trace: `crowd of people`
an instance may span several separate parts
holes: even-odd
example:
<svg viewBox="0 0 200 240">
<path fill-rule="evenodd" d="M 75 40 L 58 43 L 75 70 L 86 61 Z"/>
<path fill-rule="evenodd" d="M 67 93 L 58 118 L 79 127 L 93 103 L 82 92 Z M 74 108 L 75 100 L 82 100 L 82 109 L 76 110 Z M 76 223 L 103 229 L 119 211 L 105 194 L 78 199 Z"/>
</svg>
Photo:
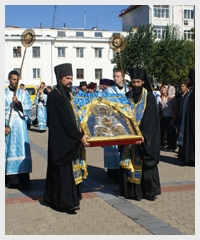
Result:
<svg viewBox="0 0 200 240">
<path fill-rule="evenodd" d="M 36 118 L 32 122 L 31 115 L 32 104 L 23 83 L 18 90 L 19 75 L 17 71 L 12 71 L 8 74 L 9 86 L 5 90 L 5 185 L 9 188 L 27 189 L 30 185 L 30 174 L 32 170 L 32 160 L 28 130 L 32 124 L 38 128 L 40 132 L 45 132 L 48 126 L 48 160 L 45 186 L 43 200 L 52 208 L 59 211 L 73 212 L 80 209 L 82 174 L 83 168 L 87 173 L 84 163 L 85 147 L 89 147 L 88 136 L 83 134 L 78 128 L 76 120 L 76 113 L 71 103 L 72 97 L 81 92 L 90 94 L 97 91 L 97 83 L 82 81 L 79 87 L 72 93 L 73 77 L 72 65 L 68 62 L 54 67 L 57 84 L 53 89 L 49 86 L 45 87 L 45 82 L 41 83 L 34 101 L 36 108 Z M 188 82 L 182 82 L 180 92 L 178 92 L 173 84 L 167 86 L 163 84 L 151 85 L 145 68 L 131 68 L 129 71 L 130 81 L 128 85 L 124 78 L 123 70 L 115 70 L 113 79 L 104 78 L 100 79 L 98 91 L 115 94 L 124 94 L 133 105 L 132 114 L 142 134 L 142 139 L 133 144 L 123 145 L 104 146 L 104 166 L 107 170 L 108 177 L 119 183 L 119 194 L 125 198 L 138 200 L 145 199 L 154 201 L 161 191 L 158 167 L 160 159 L 160 150 L 165 150 L 171 152 L 178 150 L 178 158 L 183 165 L 195 165 L 195 69 L 189 69 Z"/>
<path fill-rule="evenodd" d="M 174 152 L 178 152 L 178 159 L 182 165 L 195 165 L 194 155 L 194 151 L 195 147 L 194 140 L 195 136 L 194 132 L 195 120 L 194 122 L 195 106 L 194 100 L 189 100 L 190 107 L 191 108 L 187 109 L 187 98 L 191 99 L 193 97 L 194 99 L 195 74 L 195 69 L 190 69 L 188 76 L 188 81 L 184 81 L 180 83 L 180 88 L 181 89 L 177 90 L 174 84 L 168 85 L 161 84 L 156 86 L 152 85 L 154 95 L 156 99 L 160 121 L 160 149 L 165 151 Z M 182 136 L 185 134 L 189 134 L 184 138 L 186 142 L 183 148 Z M 188 120 L 185 126 L 186 114 L 186 108 L 189 113 L 187 113 Z M 192 93 L 192 97 L 188 96 Z M 186 155 L 185 150 L 188 154 Z"/>
</svg>

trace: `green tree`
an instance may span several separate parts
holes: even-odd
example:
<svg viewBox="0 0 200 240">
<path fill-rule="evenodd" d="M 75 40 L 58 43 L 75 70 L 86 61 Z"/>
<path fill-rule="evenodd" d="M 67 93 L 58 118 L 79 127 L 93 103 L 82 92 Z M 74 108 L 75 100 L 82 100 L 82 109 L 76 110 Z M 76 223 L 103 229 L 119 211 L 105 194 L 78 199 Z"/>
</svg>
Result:
<svg viewBox="0 0 200 240">
<path fill-rule="evenodd" d="M 135 31 L 130 30 L 127 36 L 126 37 L 126 48 L 120 53 L 116 53 L 114 57 L 114 61 L 112 62 L 116 63 L 115 69 L 116 68 L 121 68 L 120 61 L 120 54 L 123 68 L 125 74 L 129 74 L 129 69 L 133 67 L 144 67 L 149 65 L 151 61 L 151 57 L 155 39 L 155 31 L 153 25 L 149 24 L 150 25 L 142 25 Z"/>
<path fill-rule="evenodd" d="M 186 75 L 190 67 L 192 67 L 194 60 L 194 47 L 193 49 L 194 44 L 189 41 L 184 40 L 180 35 L 178 26 L 171 26 L 167 25 L 165 30 L 160 41 L 155 43 L 154 47 L 154 51 L 152 65 L 152 71 L 154 72 L 154 76 L 159 80 L 157 81 L 164 83 L 164 84 L 177 83 L 177 84 L 186 77 Z"/>
<path fill-rule="evenodd" d="M 194 27 L 190 29 L 192 30 L 190 30 L 192 34 L 191 33 L 191 38 L 194 42 L 195 40 L 195 28 Z"/>
<path fill-rule="evenodd" d="M 114 58 L 115 68 L 121 68 L 120 59 L 121 58 L 123 69 L 125 74 L 129 74 L 129 69 L 133 67 L 143 67 L 146 69 L 151 82 L 153 82 L 155 78 L 157 82 L 161 82 L 164 84 L 174 83 L 179 84 L 181 80 L 186 80 L 188 74 L 189 68 L 194 68 L 195 62 L 195 45 L 193 41 L 186 40 L 180 35 L 179 26 L 167 25 L 161 39 L 156 41 L 155 39 L 156 33 L 153 26 L 150 24 L 146 26 L 142 25 L 135 31 L 130 30 L 126 38 L 127 45 L 125 49 L 120 53 L 116 53 Z"/>
</svg>

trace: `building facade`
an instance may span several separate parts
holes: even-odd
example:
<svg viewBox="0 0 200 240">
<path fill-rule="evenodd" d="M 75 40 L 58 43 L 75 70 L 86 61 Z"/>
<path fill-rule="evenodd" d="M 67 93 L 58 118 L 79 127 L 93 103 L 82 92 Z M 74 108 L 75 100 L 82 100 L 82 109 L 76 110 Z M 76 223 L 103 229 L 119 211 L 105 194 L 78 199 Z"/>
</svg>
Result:
<svg viewBox="0 0 200 240">
<path fill-rule="evenodd" d="M 165 29 L 166 25 L 178 25 L 180 28 L 180 34 L 186 39 L 191 39 L 191 30 L 195 25 L 195 5 L 132 5 L 124 11 L 118 16 L 122 18 L 122 31 L 130 31 L 134 27 L 138 28 L 141 25 L 153 24 L 157 33 L 157 39 L 161 39 L 162 33 Z"/>
<path fill-rule="evenodd" d="M 72 63 L 73 69 L 73 86 L 79 86 L 80 81 L 93 82 L 99 83 L 99 78 L 108 78 L 113 79 L 113 71 L 114 65 L 111 61 L 114 53 L 112 49 L 110 49 L 108 42 L 114 32 L 108 31 L 102 31 L 95 28 L 90 30 L 80 29 L 53 29 L 33 28 L 35 35 L 35 40 L 32 46 L 25 48 L 22 43 L 22 35 L 26 29 L 11 26 L 7 26 L 5 30 L 5 85 L 8 85 L 8 73 L 12 70 L 20 71 L 21 66 L 22 67 L 20 84 L 22 82 L 26 85 L 33 85 L 38 86 L 42 81 L 51 86 L 56 85 L 56 80 L 54 72 L 54 66 L 64 63 Z M 124 36 L 126 36 L 127 32 L 119 32 Z"/>
</svg>

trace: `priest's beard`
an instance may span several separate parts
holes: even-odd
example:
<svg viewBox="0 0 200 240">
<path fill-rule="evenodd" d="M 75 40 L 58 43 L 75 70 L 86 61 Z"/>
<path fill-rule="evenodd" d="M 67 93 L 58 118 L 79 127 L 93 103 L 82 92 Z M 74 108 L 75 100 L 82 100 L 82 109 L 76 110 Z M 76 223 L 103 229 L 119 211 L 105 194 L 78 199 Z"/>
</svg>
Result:
<svg viewBox="0 0 200 240">
<path fill-rule="evenodd" d="M 139 100 L 141 96 L 142 92 L 142 90 L 143 86 L 134 86 L 132 87 L 133 97 L 132 95 L 134 103 L 137 103 Z"/>
<path fill-rule="evenodd" d="M 132 89 L 133 93 L 136 94 L 141 94 L 142 92 L 142 88 L 144 87 L 140 86 L 133 86 Z"/>
<path fill-rule="evenodd" d="M 72 85 L 70 84 L 68 84 L 64 86 L 64 88 L 67 94 L 68 93 L 72 92 Z"/>
</svg>

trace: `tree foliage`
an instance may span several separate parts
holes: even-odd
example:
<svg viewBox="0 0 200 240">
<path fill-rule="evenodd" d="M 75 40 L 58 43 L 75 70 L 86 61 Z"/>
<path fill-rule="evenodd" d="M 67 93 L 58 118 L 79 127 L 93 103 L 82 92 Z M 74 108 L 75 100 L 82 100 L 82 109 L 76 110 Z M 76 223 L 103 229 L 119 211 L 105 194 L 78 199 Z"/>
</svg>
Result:
<svg viewBox="0 0 200 240">
<path fill-rule="evenodd" d="M 190 30 L 192 34 L 191 35 L 191 39 L 194 40 L 195 40 L 195 28 L 194 27 L 190 29 L 192 30 Z"/>
<path fill-rule="evenodd" d="M 154 81 L 161 82 L 165 84 L 174 83 L 179 84 L 181 80 L 186 80 L 188 74 L 189 68 L 194 68 L 195 64 L 195 46 L 193 41 L 184 40 L 180 34 L 179 27 L 167 25 L 161 39 L 158 41 L 155 39 L 156 35 L 153 25 L 149 24 L 150 25 L 141 25 L 136 32 L 130 30 L 126 38 L 127 45 L 125 49 L 121 52 L 121 56 L 117 52 L 114 58 L 114 62 L 116 63 L 116 68 L 120 68 L 120 56 L 122 61 L 123 69 L 125 74 L 129 74 L 129 69 L 133 67 L 144 67 L 147 71 L 151 81 Z"/>
<path fill-rule="evenodd" d="M 129 33 L 126 38 L 126 48 L 120 53 L 121 55 L 121 59 L 123 67 L 124 73 L 128 74 L 130 68 L 135 67 L 147 66 L 150 64 L 151 60 L 152 51 L 154 43 L 155 38 L 155 34 L 154 27 L 150 24 L 148 25 L 141 25 L 136 32 L 130 30 Z M 119 53 L 116 53 L 114 60 L 116 64 L 116 68 L 120 68 L 120 58 Z"/>
</svg>

